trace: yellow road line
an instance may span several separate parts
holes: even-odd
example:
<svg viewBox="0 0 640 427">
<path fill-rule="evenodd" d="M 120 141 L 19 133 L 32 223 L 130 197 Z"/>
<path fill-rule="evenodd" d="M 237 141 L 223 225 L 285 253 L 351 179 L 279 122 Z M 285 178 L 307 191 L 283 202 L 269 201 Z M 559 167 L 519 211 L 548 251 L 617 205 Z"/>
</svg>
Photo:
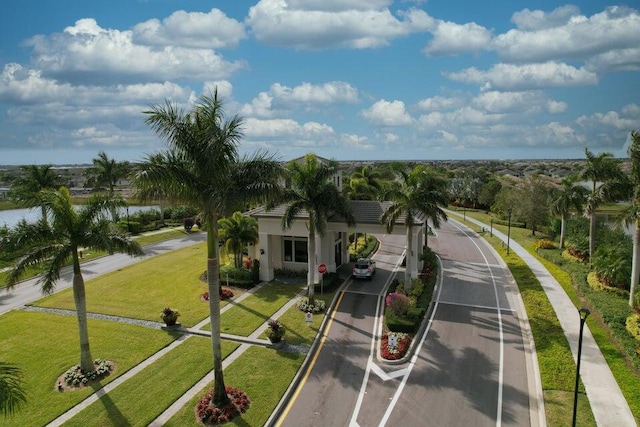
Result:
<svg viewBox="0 0 640 427">
<path fill-rule="evenodd" d="M 284 420 L 291 409 L 297 398 L 308 378 L 316 362 L 322 348 L 325 342 L 333 322 L 337 307 L 339 306 L 343 297 L 345 293 L 341 292 L 333 312 L 325 330 L 325 333 L 322 338 L 314 356 L 308 368 L 306 373 L 298 385 L 296 391 L 285 409 L 276 424 L 277 427 L 281 426 Z"/>
</svg>

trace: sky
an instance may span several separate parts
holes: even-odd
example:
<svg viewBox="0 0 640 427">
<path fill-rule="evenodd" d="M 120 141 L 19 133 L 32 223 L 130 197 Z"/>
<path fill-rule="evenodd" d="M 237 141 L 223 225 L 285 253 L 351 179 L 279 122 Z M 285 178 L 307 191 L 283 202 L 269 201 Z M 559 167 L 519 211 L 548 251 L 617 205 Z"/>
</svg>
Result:
<svg viewBox="0 0 640 427">
<path fill-rule="evenodd" d="M 452 0 L 304 0 L 216 1 L 194 0 L 3 0 L 0 4 L 0 164 L 88 164 L 101 150 L 115 160 L 138 162 L 167 146 L 145 123 L 145 110 L 169 102 L 188 112 L 200 96 L 218 92 L 227 118 L 237 115 L 243 119 L 241 155 L 265 151 L 284 161 L 310 153 L 337 160 L 584 159 L 584 148 L 625 158 L 630 130 L 640 129 L 640 0 L 621 3 L 587 0 L 573 2 L 506 0 L 488 2 Z"/>
</svg>

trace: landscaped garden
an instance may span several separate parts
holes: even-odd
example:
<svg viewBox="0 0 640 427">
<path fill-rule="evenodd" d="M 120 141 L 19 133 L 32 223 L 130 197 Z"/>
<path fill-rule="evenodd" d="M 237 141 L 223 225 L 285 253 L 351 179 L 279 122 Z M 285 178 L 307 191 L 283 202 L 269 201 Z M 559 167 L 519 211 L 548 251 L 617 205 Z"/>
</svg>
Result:
<svg viewBox="0 0 640 427">
<path fill-rule="evenodd" d="M 115 371 L 93 387 L 74 391 L 56 392 L 56 379 L 69 367 L 76 363 L 78 342 L 75 316 L 52 313 L 13 311 L 2 316 L 4 326 L 0 332 L 0 351 L 7 360 L 19 361 L 18 366 L 22 369 L 28 398 L 27 403 L 16 416 L 2 420 L 8 425 L 44 425 L 95 391 L 95 386 L 107 384 L 183 335 L 175 330 L 154 329 L 103 320 L 88 319 L 93 355 L 116 362 Z M 207 287 L 200 279 L 205 248 L 203 244 L 196 245 L 144 260 L 134 265 L 89 281 L 86 285 L 89 312 L 160 322 L 160 311 L 168 305 L 181 311 L 180 322 L 185 326 L 193 326 L 208 316 L 208 303 L 201 298 Z M 211 369 L 211 340 L 194 335 L 91 405 L 70 421 L 67 425 L 147 425 Z M 263 425 L 304 359 L 304 354 L 283 352 L 268 348 L 252 347 L 225 370 L 226 383 L 247 393 L 253 405 L 236 421 L 252 425 Z M 222 328 L 224 332 L 247 336 L 302 289 L 301 285 L 286 285 L 275 282 L 266 285 L 222 314 Z M 311 346 L 324 315 L 316 315 L 309 326 L 305 321 L 304 315 L 295 305 L 279 319 L 286 331 L 284 339 L 291 344 Z M 65 290 L 36 302 L 35 306 L 52 309 L 74 309 L 70 290 Z M 176 425 L 195 424 L 193 409 L 197 397 L 191 406 L 187 404 Z M 223 340 L 223 352 L 225 357 L 239 346 L 235 343 Z M 233 288 L 234 299 L 238 298 L 245 290 Z M 329 292 L 323 297 L 330 301 L 334 294 Z"/>
</svg>

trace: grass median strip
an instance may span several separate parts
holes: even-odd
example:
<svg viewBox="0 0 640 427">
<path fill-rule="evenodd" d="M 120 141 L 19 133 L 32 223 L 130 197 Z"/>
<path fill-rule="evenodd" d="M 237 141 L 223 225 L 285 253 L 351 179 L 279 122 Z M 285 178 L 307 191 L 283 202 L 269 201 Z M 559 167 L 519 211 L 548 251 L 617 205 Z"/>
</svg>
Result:
<svg viewBox="0 0 640 427">
<path fill-rule="evenodd" d="M 94 389 L 89 389 L 62 393 L 55 391 L 57 377 L 79 362 L 79 348 L 77 330 L 77 320 L 73 317 L 53 314 L 13 311 L 3 315 L 0 331 L 0 352 L 3 361 L 14 363 L 22 370 L 24 383 L 27 394 L 27 405 L 12 417 L 2 418 L 2 426 L 44 425 L 87 397 Z M 131 325 L 89 319 L 89 330 L 93 357 L 111 360 L 117 363 L 117 370 L 101 383 L 105 385 L 173 341 L 174 337 L 162 330 L 153 330 Z"/>
<path fill-rule="evenodd" d="M 129 380 L 102 397 L 64 425 L 71 426 L 98 426 L 113 425 L 146 426 L 189 389 L 212 369 L 212 358 L 204 356 L 211 354 L 211 340 L 200 337 L 192 337 L 159 359 Z M 223 358 L 227 356 L 239 346 L 239 344 L 223 340 L 222 345 Z"/>
</svg>

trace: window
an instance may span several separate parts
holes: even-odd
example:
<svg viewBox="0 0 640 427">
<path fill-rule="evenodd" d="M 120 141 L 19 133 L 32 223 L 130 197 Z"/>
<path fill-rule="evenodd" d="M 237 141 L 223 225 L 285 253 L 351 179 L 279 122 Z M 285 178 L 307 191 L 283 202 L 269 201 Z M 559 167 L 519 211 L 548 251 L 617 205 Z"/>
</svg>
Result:
<svg viewBox="0 0 640 427">
<path fill-rule="evenodd" d="M 283 238 L 284 250 L 284 262 L 291 262 L 304 263 L 308 262 L 307 239 L 302 238 L 288 237 Z"/>
</svg>

